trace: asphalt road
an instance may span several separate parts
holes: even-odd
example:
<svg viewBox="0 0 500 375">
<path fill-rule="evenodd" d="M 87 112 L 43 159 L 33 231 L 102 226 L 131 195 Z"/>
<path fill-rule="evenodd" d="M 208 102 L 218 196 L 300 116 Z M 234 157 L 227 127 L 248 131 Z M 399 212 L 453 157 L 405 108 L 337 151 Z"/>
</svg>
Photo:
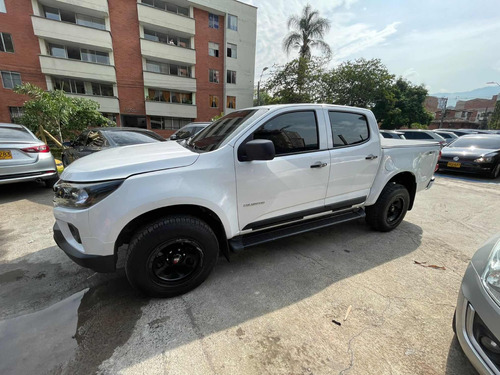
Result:
<svg viewBox="0 0 500 375">
<path fill-rule="evenodd" d="M 221 258 L 215 271 L 203 285 L 190 293 L 174 299 L 146 299 L 130 288 L 122 272 L 104 275 L 81 268 L 68 259 L 55 245 L 52 239 L 51 191 L 36 184 L 0 185 L 0 374 L 93 374 L 417 374 L 469 374 L 474 372 L 460 349 L 452 332 L 451 321 L 462 276 L 471 257 L 480 244 L 500 230 L 500 181 L 440 174 L 433 188 L 418 195 L 415 206 L 398 229 L 389 233 L 372 232 L 363 222 L 349 223 L 260 246 L 233 257 L 231 263 Z M 414 261 L 445 267 L 445 270 L 423 267 Z"/>
</svg>

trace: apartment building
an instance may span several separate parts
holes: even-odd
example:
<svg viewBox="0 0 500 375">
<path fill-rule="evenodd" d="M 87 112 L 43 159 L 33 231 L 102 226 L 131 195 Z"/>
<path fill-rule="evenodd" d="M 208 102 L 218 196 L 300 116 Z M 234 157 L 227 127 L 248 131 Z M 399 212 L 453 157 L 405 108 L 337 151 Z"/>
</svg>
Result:
<svg viewBox="0 0 500 375">
<path fill-rule="evenodd" d="M 48 90 L 62 89 L 69 95 L 93 99 L 99 103 L 101 112 L 120 126 L 130 126 L 152 129 L 165 136 L 192 121 L 207 121 L 217 115 L 253 105 L 253 97 L 257 8 L 235 0 L 0 0 L 0 68 L 2 84 L 0 88 L 0 122 L 12 122 L 22 113 L 22 105 L 26 99 L 11 90 L 19 83 L 30 82 Z"/>
</svg>

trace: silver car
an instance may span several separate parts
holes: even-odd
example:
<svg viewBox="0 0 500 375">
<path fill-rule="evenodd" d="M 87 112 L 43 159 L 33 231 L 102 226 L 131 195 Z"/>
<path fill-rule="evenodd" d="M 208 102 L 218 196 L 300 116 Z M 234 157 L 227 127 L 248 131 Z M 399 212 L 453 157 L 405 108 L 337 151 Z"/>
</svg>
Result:
<svg viewBox="0 0 500 375">
<path fill-rule="evenodd" d="M 58 175 L 55 161 L 47 145 L 35 137 L 36 136 L 24 126 L 15 124 L 0 123 L 0 184 L 28 181 L 33 181 L 44 182 L 47 187 L 52 187 L 58 179 Z"/>
<path fill-rule="evenodd" d="M 480 374 L 500 374 L 500 234 L 497 234 L 478 250 L 473 257 L 465 273 L 460 290 L 454 320 L 454 328 L 462 349 L 473 365 Z"/>
</svg>

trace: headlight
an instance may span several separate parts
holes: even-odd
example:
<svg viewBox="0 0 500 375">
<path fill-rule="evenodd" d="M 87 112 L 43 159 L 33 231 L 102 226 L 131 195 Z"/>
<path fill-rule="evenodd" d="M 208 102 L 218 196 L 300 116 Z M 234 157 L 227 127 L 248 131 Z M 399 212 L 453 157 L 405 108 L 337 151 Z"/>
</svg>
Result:
<svg viewBox="0 0 500 375">
<path fill-rule="evenodd" d="M 500 240 L 495 246 L 492 252 L 484 273 L 483 272 L 482 278 L 482 282 L 486 289 L 500 307 Z"/>
<path fill-rule="evenodd" d="M 474 162 L 481 163 L 491 163 L 494 159 L 496 155 L 497 154 L 487 154 L 489 155 L 485 155 L 479 158 L 474 160 Z"/>
<path fill-rule="evenodd" d="M 54 206 L 59 207 L 57 206 L 83 209 L 92 206 L 103 199 L 117 189 L 122 184 L 124 180 L 117 180 L 95 183 L 73 183 L 65 182 L 60 180 L 55 184 L 53 189 L 55 193 L 54 200 Z"/>
</svg>

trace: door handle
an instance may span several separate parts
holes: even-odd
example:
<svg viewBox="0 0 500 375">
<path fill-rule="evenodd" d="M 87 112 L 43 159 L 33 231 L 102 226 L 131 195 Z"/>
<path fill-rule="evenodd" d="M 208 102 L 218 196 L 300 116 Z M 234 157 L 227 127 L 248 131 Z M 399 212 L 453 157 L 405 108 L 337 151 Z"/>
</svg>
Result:
<svg viewBox="0 0 500 375">
<path fill-rule="evenodd" d="M 328 165 L 326 164 L 328 163 L 319 162 L 317 162 L 313 164 L 309 167 L 312 168 L 322 168 Z"/>
<path fill-rule="evenodd" d="M 371 154 L 365 157 L 366 160 L 371 160 L 376 159 L 379 157 L 376 155 Z"/>
</svg>

